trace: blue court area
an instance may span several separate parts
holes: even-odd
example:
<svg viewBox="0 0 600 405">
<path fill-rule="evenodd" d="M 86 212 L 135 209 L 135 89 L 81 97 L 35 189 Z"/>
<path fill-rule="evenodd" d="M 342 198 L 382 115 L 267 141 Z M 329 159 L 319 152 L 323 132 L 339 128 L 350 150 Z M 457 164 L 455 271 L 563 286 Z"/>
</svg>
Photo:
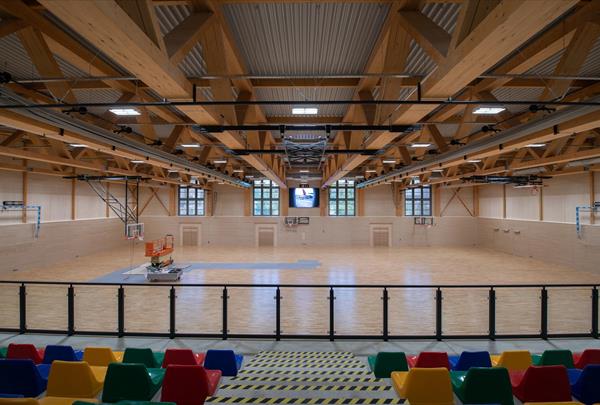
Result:
<svg viewBox="0 0 600 405">
<path fill-rule="evenodd" d="M 184 267 L 184 273 L 187 273 L 200 270 L 226 270 L 230 271 L 241 270 L 312 270 L 317 268 L 322 264 L 317 260 L 299 260 L 295 262 L 280 262 L 234 263 L 212 263 L 208 262 L 204 263 L 176 263 L 177 266 Z M 145 272 L 145 266 L 149 263 L 145 263 L 130 267 L 124 268 L 97 278 L 90 280 L 90 282 L 123 283 L 146 283 Z M 185 275 L 180 283 L 185 284 Z"/>
</svg>

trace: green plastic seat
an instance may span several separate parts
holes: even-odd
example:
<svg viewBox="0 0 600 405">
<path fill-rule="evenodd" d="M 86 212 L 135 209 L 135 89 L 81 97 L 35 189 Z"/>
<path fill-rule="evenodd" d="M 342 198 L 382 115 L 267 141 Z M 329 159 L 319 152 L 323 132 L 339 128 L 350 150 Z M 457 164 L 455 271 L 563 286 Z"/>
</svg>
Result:
<svg viewBox="0 0 600 405">
<path fill-rule="evenodd" d="M 144 364 L 148 368 L 161 368 L 164 358 L 164 352 L 154 352 L 148 348 L 127 348 L 124 353 L 122 363 L 135 363 Z"/>
<path fill-rule="evenodd" d="M 407 360 L 404 352 L 380 352 L 375 356 L 368 356 L 368 362 L 371 370 L 374 374 L 376 378 L 389 378 L 392 371 L 409 371 Z"/>
<path fill-rule="evenodd" d="M 142 364 L 118 363 L 111 363 L 108 367 L 102 395 L 102 401 L 111 403 L 125 400 L 130 401 L 150 401 L 160 388 L 164 379 L 165 369 L 157 368 L 147 368 Z"/>
<path fill-rule="evenodd" d="M 514 405 L 512 388 L 508 370 L 502 367 L 486 368 L 473 367 L 467 371 L 451 371 L 451 380 L 454 392 L 464 404 L 489 404 Z"/>
<path fill-rule="evenodd" d="M 572 352 L 569 350 L 545 350 L 542 355 L 534 354 L 532 356 L 532 361 L 533 365 L 538 366 L 563 365 L 568 369 L 575 369 Z"/>
<path fill-rule="evenodd" d="M 0 358 L 5 358 L 7 357 L 7 353 L 8 349 L 7 347 L 0 347 Z"/>
</svg>

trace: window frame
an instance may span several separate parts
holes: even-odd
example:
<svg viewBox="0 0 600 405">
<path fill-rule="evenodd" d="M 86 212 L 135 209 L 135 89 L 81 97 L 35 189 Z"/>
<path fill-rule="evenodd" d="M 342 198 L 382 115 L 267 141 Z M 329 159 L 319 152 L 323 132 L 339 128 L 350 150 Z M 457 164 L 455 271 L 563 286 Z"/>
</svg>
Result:
<svg viewBox="0 0 600 405">
<path fill-rule="evenodd" d="M 356 183 L 354 180 L 344 179 L 343 179 L 337 181 L 328 188 L 328 203 L 327 208 L 328 216 L 343 217 L 356 216 L 357 207 L 356 204 Z M 352 213 L 348 213 L 349 202 L 352 202 L 353 208 Z M 332 201 L 335 201 L 335 210 L 333 214 L 331 206 Z M 349 193 L 348 190 L 352 190 L 352 197 L 348 197 Z M 340 191 L 343 190 L 344 196 L 340 198 Z"/>
<path fill-rule="evenodd" d="M 260 180 L 254 180 L 252 191 L 252 216 L 280 216 L 281 211 L 280 203 L 281 191 L 279 186 L 271 180 L 265 179 Z M 264 196 L 265 190 L 269 190 L 268 197 Z M 258 198 L 256 191 L 260 189 L 260 195 Z M 257 214 L 257 202 L 259 202 L 259 211 Z M 265 214 L 265 210 L 268 205 L 269 212 Z M 276 191 L 277 196 L 274 198 L 274 191 Z M 275 206 L 277 212 L 274 213 Z M 267 206 L 265 205 L 268 201 Z"/>
<path fill-rule="evenodd" d="M 178 186 L 178 216 L 206 216 L 206 191 L 200 187 L 186 186 Z M 194 214 L 190 214 L 190 203 L 193 203 L 195 212 Z M 190 190 L 192 189 L 196 190 L 194 198 L 190 198 Z M 184 202 L 186 208 L 185 213 L 182 213 L 182 202 Z M 186 196 L 182 199 L 182 190 L 186 190 Z M 201 193 L 201 198 L 197 195 Z M 199 209 L 201 206 L 201 210 Z"/>
<path fill-rule="evenodd" d="M 432 217 L 432 190 L 431 185 L 420 185 L 422 186 L 410 187 L 404 190 L 404 216 L 417 217 Z M 407 207 L 410 203 L 411 211 L 408 213 Z M 415 195 L 418 190 L 419 196 L 415 198 Z M 425 210 L 426 202 L 429 209 Z M 429 197 L 424 197 L 426 193 Z M 417 207 L 415 201 L 419 203 Z M 426 189 L 427 193 L 424 192 Z"/>
</svg>

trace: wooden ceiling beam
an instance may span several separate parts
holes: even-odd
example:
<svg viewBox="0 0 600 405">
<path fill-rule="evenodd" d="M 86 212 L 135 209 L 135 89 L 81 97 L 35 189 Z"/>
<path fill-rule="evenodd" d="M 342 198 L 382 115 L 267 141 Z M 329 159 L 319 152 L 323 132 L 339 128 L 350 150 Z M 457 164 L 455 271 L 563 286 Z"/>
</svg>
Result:
<svg viewBox="0 0 600 405">
<path fill-rule="evenodd" d="M 208 12 L 197 12 L 190 15 L 170 32 L 166 34 L 164 40 L 167 53 L 172 63 L 176 65 L 180 63 L 189 53 L 192 49 L 199 41 L 202 34 L 215 20 L 212 13 Z"/>
<path fill-rule="evenodd" d="M 435 23 L 429 18 L 419 11 L 401 10 L 398 14 L 399 19 L 402 29 L 406 30 L 410 35 L 438 65 L 444 62 L 450 46 L 451 36 L 445 30 Z"/>
</svg>

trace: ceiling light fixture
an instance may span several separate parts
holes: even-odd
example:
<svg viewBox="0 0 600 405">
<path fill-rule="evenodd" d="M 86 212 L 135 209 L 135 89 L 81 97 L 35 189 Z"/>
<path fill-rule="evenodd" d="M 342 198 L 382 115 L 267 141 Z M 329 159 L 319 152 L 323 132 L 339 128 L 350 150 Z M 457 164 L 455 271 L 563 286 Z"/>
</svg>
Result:
<svg viewBox="0 0 600 405">
<path fill-rule="evenodd" d="M 141 164 L 146 162 L 143 160 L 131 160 L 130 162 L 134 164 Z"/>
<path fill-rule="evenodd" d="M 299 173 L 309 173 L 310 171 L 306 169 L 303 169 L 299 170 Z"/>
<path fill-rule="evenodd" d="M 544 143 L 534 143 L 526 145 L 526 147 L 533 148 L 537 148 L 544 147 L 547 145 Z"/>
<path fill-rule="evenodd" d="M 171 173 L 176 173 L 180 170 L 174 169 L 168 169 L 168 172 Z"/>
<path fill-rule="evenodd" d="M 242 169 L 233 169 L 233 172 L 236 173 L 242 173 L 245 171 Z"/>
<path fill-rule="evenodd" d="M 411 146 L 413 148 L 426 148 L 431 146 L 431 143 L 412 143 Z"/>
<path fill-rule="evenodd" d="M 445 171 L 442 169 L 433 169 L 432 172 L 437 172 L 441 173 Z"/>
<path fill-rule="evenodd" d="M 398 162 L 395 160 L 383 160 L 382 163 L 387 164 L 395 164 Z"/>
<path fill-rule="evenodd" d="M 226 164 L 227 162 L 227 160 L 213 160 L 213 163 L 216 164 Z"/>
<path fill-rule="evenodd" d="M 202 146 L 199 144 L 181 144 L 180 146 L 184 148 L 199 148 Z"/>
<path fill-rule="evenodd" d="M 471 159 L 466 162 L 470 163 L 479 163 L 483 160 L 479 159 Z"/>
<path fill-rule="evenodd" d="M 477 107 L 473 112 L 473 114 L 486 115 L 490 115 L 497 114 L 506 110 L 506 108 L 502 107 Z"/>
<path fill-rule="evenodd" d="M 135 109 L 131 108 L 112 108 L 114 109 L 109 109 L 110 112 L 116 115 L 121 116 L 137 116 L 141 115 L 141 113 Z"/>
<path fill-rule="evenodd" d="M 377 171 L 373 169 L 368 169 L 364 171 L 367 173 L 376 173 Z"/>
<path fill-rule="evenodd" d="M 318 114 L 318 108 L 312 107 L 305 108 L 303 107 L 296 107 L 292 108 L 292 114 L 295 115 L 314 115 Z"/>
<path fill-rule="evenodd" d="M 85 148 L 89 146 L 85 144 L 74 143 L 69 144 L 70 147 L 79 148 Z"/>
</svg>

